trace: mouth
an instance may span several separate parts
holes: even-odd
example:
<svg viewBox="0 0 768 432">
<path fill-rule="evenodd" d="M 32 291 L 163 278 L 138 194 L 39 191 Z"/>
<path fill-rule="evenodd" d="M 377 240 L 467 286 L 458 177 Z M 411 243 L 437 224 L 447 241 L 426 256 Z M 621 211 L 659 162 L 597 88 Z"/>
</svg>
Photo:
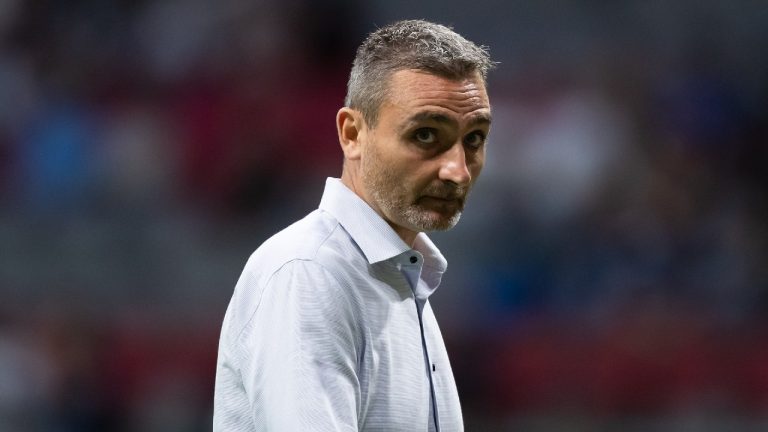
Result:
<svg viewBox="0 0 768 432">
<path fill-rule="evenodd" d="M 457 197 L 452 197 L 446 196 L 448 197 L 432 196 L 427 195 L 422 197 L 424 199 L 428 199 L 443 202 L 452 202 L 457 201 L 460 199 Z"/>
<path fill-rule="evenodd" d="M 427 206 L 443 208 L 450 207 L 454 209 L 462 209 L 464 200 L 463 197 L 457 196 L 441 196 L 425 195 L 419 198 L 418 202 Z"/>
</svg>

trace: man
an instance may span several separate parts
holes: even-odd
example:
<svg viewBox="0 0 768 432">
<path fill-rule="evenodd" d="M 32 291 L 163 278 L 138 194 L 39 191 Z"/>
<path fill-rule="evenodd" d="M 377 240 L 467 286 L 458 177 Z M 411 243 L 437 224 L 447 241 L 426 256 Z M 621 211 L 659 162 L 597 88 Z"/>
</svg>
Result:
<svg viewBox="0 0 768 432">
<path fill-rule="evenodd" d="M 446 268 L 446 261 L 423 231 L 450 229 L 458 222 L 468 192 L 482 169 L 491 117 L 485 79 L 492 64 L 486 51 L 441 25 L 416 20 L 398 22 L 373 32 L 362 44 L 353 63 L 346 100 L 336 117 L 338 137 L 345 157 L 341 179 L 328 179 L 319 208 L 265 242 L 250 258 L 238 283 L 223 323 L 217 369 L 214 412 L 214 431 L 456 431 L 464 430 L 458 395 L 442 337 L 428 300 L 437 287 Z"/>
</svg>

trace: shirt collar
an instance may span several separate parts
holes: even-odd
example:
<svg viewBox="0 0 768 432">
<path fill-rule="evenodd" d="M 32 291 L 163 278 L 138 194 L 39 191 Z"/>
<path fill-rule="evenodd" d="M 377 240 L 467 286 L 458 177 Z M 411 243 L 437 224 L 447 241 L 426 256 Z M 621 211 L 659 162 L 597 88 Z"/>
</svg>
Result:
<svg viewBox="0 0 768 432">
<path fill-rule="evenodd" d="M 361 198 L 347 187 L 337 178 L 328 178 L 319 208 L 334 216 L 358 245 L 370 264 L 390 259 L 410 251 L 415 250 L 423 255 L 424 265 L 432 271 L 442 274 L 447 266 L 447 261 L 426 234 L 418 233 L 412 250 L 397 234 L 387 222 Z"/>
<path fill-rule="evenodd" d="M 418 251 L 423 255 L 424 261 L 424 265 L 442 273 L 447 269 L 447 261 L 439 250 L 427 235 L 424 232 L 417 234 L 413 249 Z"/>
<path fill-rule="evenodd" d="M 397 234 L 380 215 L 375 212 L 365 201 L 347 187 L 337 178 L 328 178 L 319 208 L 329 213 L 336 218 L 360 248 L 370 264 L 386 260 L 403 253 L 411 249 Z"/>
<path fill-rule="evenodd" d="M 436 289 L 440 284 L 443 274 L 447 268 L 447 261 L 438 249 L 425 233 L 419 233 L 414 243 L 414 250 L 418 251 L 422 256 L 423 260 L 423 269 L 421 276 L 426 284 L 426 290 L 422 293 L 416 292 L 417 297 L 428 298 Z"/>
<path fill-rule="evenodd" d="M 320 201 L 320 209 L 329 213 L 337 220 L 363 252 L 369 264 L 387 260 L 393 260 L 405 265 L 412 263 L 411 258 L 416 253 L 421 256 L 422 262 L 415 263 L 426 285 L 415 292 L 417 297 L 427 299 L 439 285 L 448 264 L 445 258 L 429 237 L 423 232 L 417 234 L 412 249 L 408 246 L 384 219 L 367 203 L 337 178 L 329 177 L 326 181 L 323 197 Z"/>
</svg>

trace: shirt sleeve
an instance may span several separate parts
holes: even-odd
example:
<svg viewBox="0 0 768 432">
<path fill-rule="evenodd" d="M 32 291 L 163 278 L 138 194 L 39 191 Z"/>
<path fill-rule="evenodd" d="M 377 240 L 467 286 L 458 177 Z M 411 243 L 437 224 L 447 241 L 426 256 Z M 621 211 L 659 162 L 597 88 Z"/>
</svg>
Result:
<svg viewBox="0 0 768 432">
<path fill-rule="evenodd" d="M 242 372 L 243 384 L 253 411 L 253 418 L 258 430 L 281 431 L 357 431 L 361 397 L 358 367 L 360 340 L 359 311 L 351 297 L 326 269 L 314 262 L 297 260 L 288 263 L 275 273 L 267 283 L 260 303 L 249 325 L 240 338 L 244 360 Z"/>
</svg>

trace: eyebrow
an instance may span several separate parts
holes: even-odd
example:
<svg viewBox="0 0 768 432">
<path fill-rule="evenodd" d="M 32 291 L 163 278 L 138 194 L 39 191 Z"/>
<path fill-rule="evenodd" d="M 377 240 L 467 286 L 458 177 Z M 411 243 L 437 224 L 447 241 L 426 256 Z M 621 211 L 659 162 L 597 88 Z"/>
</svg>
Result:
<svg viewBox="0 0 768 432">
<path fill-rule="evenodd" d="M 439 112 L 429 111 L 425 111 L 423 112 L 417 113 L 409 118 L 406 122 L 407 125 L 429 121 L 451 125 L 456 123 L 455 120 Z M 492 120 L 490 113 L 477 113 L 472 115 L 469 122 L 470 126 L 485 124 L 490 125 Z"/>
</svg>

